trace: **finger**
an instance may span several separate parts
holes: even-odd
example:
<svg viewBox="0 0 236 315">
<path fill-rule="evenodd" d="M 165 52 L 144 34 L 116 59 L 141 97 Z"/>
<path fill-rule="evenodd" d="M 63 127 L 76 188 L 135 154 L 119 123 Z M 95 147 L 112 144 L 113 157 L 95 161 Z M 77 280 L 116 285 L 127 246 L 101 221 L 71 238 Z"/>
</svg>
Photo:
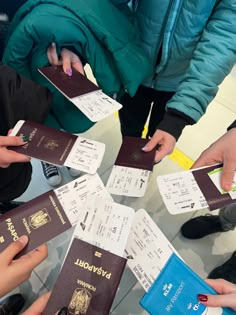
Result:
<svg viewBox="0 0 236 315">
<path fill-rule="evenodd" d="M 205 280 L 217 293 L 222 294 L 227 294 L 236 291 L 236 285 L 230 282 L 223 279 L 207 279 Z"/>
<path fill-rule="evenodd" d="M 53 43 L 48 47 L 47 52 L 48 59 L 50 63 L 50 64 L 55 65 L 57 66 L 62 64 L 58 58 L 56 47 L 56 45 L 57 44 Z"/>
<path fill-rule="evenodd" d="M 7 134 L 7 136 L 11 136 L 9 135 L 11 134 L 13 129 L 10 129 Z"/>
<path fill-rule="evenodd" d="M 27 143 L 29 141 L 23 141 L 21 137 L 15 136 L 0 136 L 0 146 L 5 146 L 3 147 L 12 146 L 21 146 Z"/>
<path fill-rule="evenodd" d="M 77 71 L 84 75 L 84 69 L 82 64 L 80 60 L 79 61 L 72 63 L 73 68 Z"/>
<path fill-rule="evenodd" d="M 221 187 L 225 190 L 228 191 L 231 189 L 233 182 L 234 175 L 236 167 L 236 161 L 228 160 L 230 159 L 225 159 L 224 162 L 223 168 L 220 180 Z"/>
<path fill-rule="evenodd" d="M 22 236 L 17 240 L 13 242 L 0 254 L 1 256 L 1 261 L 5 261 L 8 266 L 17 254 L 18 254 L 24 249 L 28 242 L 28 236 L 24 235 L 25 236 Z"/>
<path fill-rule="evenodd" d="M 236 304 L 235 302 L 236 294 L 217 295 L 203 295 L 199 294 L 198 297 L 199 301 L 206 306 L 213 307 L 229 307 L 233 309 L 236 309 Z"/>
<path fill-rule="evenodd" d="M 35 301 L 22 315 L 37 315 L 42 314 L 46 306 L 51 294 L 51 292 L 48 292 L 44 294 Z"/>
<path fill-rule="evenodd" d="M 161 145 L 156 152 L 155 159 L 155 163 L 157 163 L 161 161 L 165 156 L 171 153 L 172 153 L 173 150 L 168 147 L 169 146 Z"/>
<path fill-rule="evenodd" d="M 35 250 L 19 258 L 16 262 L 18 264 L 19 264 L 23 263 L 22 268 L 24 268 L 26 271 L 31 273 L 34 268 L 40 264 L 43 260 L 47 258 L 48 254 L 48 249 L 46 244 L 43 245 L 39 247 Z"/>
<path fill-rule="evenodd" d="M 156 148 L 159 143 L 159 142 L 161 139 L 157 136 L 153 137 L 152 137 L 142 149 L 145 152 L 149 152 L 155 148 Z"/>
<path fill-rule="evenodd" d="M 15 163 L 19 163 L 28 162 L 30 161 L 30 157 L 27 156 L 10 150 L 8 150 L 6 148 L 5 152 L 4 159 L 2 162 L 4 163 L 4 161 L 8 164 Z"/>
<path fill-rule="evenodd" d="M 61 55 L 63 64 L 62 63 L 64 73 L 68 75 L 68 76 L 72 76 L 71 60 L 71 56 L 67 49 L 62 49 Z"/>
</svg>

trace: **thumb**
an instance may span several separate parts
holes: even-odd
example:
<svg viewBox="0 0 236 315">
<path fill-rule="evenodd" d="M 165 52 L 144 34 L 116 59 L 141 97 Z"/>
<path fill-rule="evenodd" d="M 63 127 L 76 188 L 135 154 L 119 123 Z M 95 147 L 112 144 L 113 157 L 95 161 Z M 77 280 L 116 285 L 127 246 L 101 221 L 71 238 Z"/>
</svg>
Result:
<svg viewBox="0 0 236 315">
<path fill-rule="evenodd" d="M 158 149 L 158 144 L 160 140 L 159 137 L 156 136 L 155 139 L 153 136 L 142 149 L 145 152 L 149 152 L 153 150 L 154 149 Z"/>
<path fill-rule="evenodd" d="M 28 236 L 24 235 L 25 236 L 22 236 L 18 239 L 10 244 L 1 254 L 3 258 L 7 264 L 10 264 L 11 262 L 17 254 L 18 254 L 24 249 L 28 242 Z"/>
<path fill-rule="evenodd" d="M 236 304 L 235 302 L 236 294 L 234 293 L 228 293 L 230 294 L 218 295 L 198 295 L 198 298 L 200 302 L 206 306 L 211 307 L 229 307 L 233 309 L 235 309 Z M 208 300 L 204 302 L 200 300 Z"/>
<path fill-rule="evenodd" d="M 221 185 L 221 186 L 224 190 L 228 191 L 231 189 L 233 182 L 234 175 L 236 167 L 236 163 L 231 161 L 225 160 L 224 163 L 222 172 L 220 181 Z"/>
</svg>

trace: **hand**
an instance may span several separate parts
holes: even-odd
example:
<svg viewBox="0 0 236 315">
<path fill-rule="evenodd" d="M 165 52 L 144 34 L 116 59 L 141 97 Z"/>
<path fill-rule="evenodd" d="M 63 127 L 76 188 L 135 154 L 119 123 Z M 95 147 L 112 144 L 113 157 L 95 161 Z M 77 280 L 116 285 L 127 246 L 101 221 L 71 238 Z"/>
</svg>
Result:
<svg viewBox="0 0 236 315">
<path fill-rule="evenodd" d="M 9 245 L 4 251 L 0 253 L 0 277 L 1 281 L 0 286 L 0 296 L 3 296 L 10 291 L 29 278 L 33 269 L 43 261 L 47 256 L 47 246 L 43 245 L 28 254 L 24 255 L 17 259 L 13 258 L 24 249 L 28 242 L 28 236 L 21 236 L 19 239 Z"/>
<path fill-rule="evenodd" d="M 6 148 L 9 146 L 21 146 L 27 143 L 22 140 L 21 137 L 11 136 L 0 136 L 0 167 L 3 168 L 7 168 L 11 163 L 22 162 L 29 162 L 30 158 L 22 154 L 15 152 Z"/>
<path fill-rule="evenodd" d="M 233 181 L 234 174 L 236 167 L 236 148 L 235 144 L 236 140 L 236 128 L 233 128 L 230 130 L 215 142 L 207 149 L 203 152 L 191 168 L 194 168 L 211 165 L 218 163 L 223 162 L 223 169 L 220 181 L 222 188 L 227 191 L 231 189 Z"/>
<path fill-rule="evenodd" d="M 51 293 L 49 292 L 48 292 L 44 294 L 35 301 L 22 315 L 39 315 L 43 314 L 43 312 L 46 306 L 49 299 Z"/>
<path fill-rule="evenodd" d="M 55 43 L 52 43 L 50 47 L 47 49 L 47 53 L 48 59 L 51 65 L 56 65 L 54 66 L 62 65 L 64 71 L 68 76 L 72 76 L 72 67 L 79 72 L 84 75 L 84 71 L 82 63 L 80 59 L 77 55 L 65 48 L 64 47 L 61 51 L 61 59 L 58 59 L 58 57 Z"/>
<path fill-rule="evenodd" d="M 162 160 L 166 155 L 171 154 L 175 146 L 176 142 L 175 138 L 173 136 L 166 132 L 157 129 L 150 141 L 147 143 L 143 149 L 143 151 L 148 152 L 152 150 L 156 147 L 158 147 L 156 153 L 155 157 L 155 161 L 156 163 Z"/>
<path fill-rule="evenodd" d="M 214 280 L 212 279 L 207 279 L 206 282 L 220 295 L 200 294 L 199 293 L 198 298 L 201 303 L 207 306 L 212 307 L 229 307 L 233 309 L 234 310 L 236 310 L 236 285 L 225 280 L 221 279 Z"/>
</svg>

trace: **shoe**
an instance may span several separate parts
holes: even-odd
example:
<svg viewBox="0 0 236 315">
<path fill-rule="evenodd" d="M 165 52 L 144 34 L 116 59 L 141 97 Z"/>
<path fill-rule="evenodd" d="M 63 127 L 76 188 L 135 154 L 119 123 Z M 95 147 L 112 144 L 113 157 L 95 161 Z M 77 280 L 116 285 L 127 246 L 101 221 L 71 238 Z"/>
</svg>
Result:
<svg viewBox="0 0 236 315">
<path fill-rule="evenodd" d="M 60 171 L 58 167 L 54 165 L 45 162 L 41 162 L 43 170 L 43 173 L 46 179 L 49 184 L 49 185 L 53 186 L 57 186 L 61 183 L 62 179 Z"/>
<path fill-rule="evenodd" d="M 221 232 L 228 231 L 222 227 L 219 216 L 215 215 L 208 214 L 204 216 L 201 216 L 191 219 L 182 225 L 181 230 L 180 230 L 182 235 L 186 238 L 191 239 L 199 239 L 207 235 L 218 232 Z"/>
<path fill-rule="evenodd" d="M 0 314 L 3 315 L 18 315 L 24 306 L 25 302 L 25 300 L 21 294 L 14 294 L 10 296 L 1 301 L 0 302 Z"/>
<path fill-rule="evenodd" d="M 78 170 L 73 168 L 67 167 L 68 170 L 71 177 L 79 177 L 82 173 L 82 172 Z"/>
<path fill-rule="evenodd" d="M 212 270 L 208 276 L 209 279 L 216 279 L 221 278 L 233 283 L 236 284 L 236 251 L 235 251 L 230 258 L 225 263 L 220 266 L 219 266 Z"/>
<path fill-rule="evenodd" d="M 24 204 L 24 202 L 8 201 L 6 202 L 0 202 L 0 214 L 3 214 L 23 204 Z"/>
</svg>

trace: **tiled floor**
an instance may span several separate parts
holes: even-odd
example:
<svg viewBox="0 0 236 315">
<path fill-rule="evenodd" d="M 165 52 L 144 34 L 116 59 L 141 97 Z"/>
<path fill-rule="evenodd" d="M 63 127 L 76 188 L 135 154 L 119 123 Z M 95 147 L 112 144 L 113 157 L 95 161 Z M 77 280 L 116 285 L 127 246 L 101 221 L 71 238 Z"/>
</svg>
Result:
<svg viewBox="0 0 236 315">
<path fill-rule="evenodd" d="M 204 213 L 203 211 L 173 216 L 168 213 L 161 199 L 156 183 L 156 176 L 159 174 L 165 174 L 180 171 L 182 167 L 167 156 L 162 162 L 155 166 L 155 169 L 151 177 L 148 189 L 145 196 L 141 198 L 114 197 L 115 201 L 131 206 L 136 210 L 140 208 L 145 208 L 175 247 L 186 262 L 202 277 L 206 277 L 209 271 L 226 260 L 236 248 L 236 231 L 212 235 L 200 240 L 192 241 L 185 239 L 180 236 L 179 230 L 182 224 L 191 217 L 200 215 Z M 194 127 L 187 127 L 177 144 L 178 149 L 192 159 L 195 160 L 201 152 L 206 148 L 215 140 L 224 133 L 226 128 L 236 117 L 236 94 L 235 90 L 236 82 L 236 69 L 234 69 L 221 86 L 218 95 L 209 107 L 205 116 Z M 49 243 L 49 257 L 35 270 L 30 280 L 21 286 L 17 290 L 23 293 L 27 299 L 29 304 L 39 295 L 48 289 L 51 290 L 56 280 L 60 267 L 62 261 L 69 243 L 72 231 L 69 231 L 60 236 Z M 100 122 L 90 130 L 84 134 L 88 138 L 97 140 L 105 143 L 107 148 L 103 162 L 98 172 L 105 184 L 106 183 L 120 145 L 121 141 L 118 118 L 114 115 Z M 112 309 L 112 314 L 121 315 L 147 314 L 141 308 L 138 303 L 144 292 L 128 268 L 126 268 L 117 294 Z M 33 161 L 34 170 L 32 182 L 26 193 L 21 198 L 21 200 L 29 200 L 41 193 L 45 192 L 51 188 L 44 180 L 39 161 Z M 63 169 L 63 183 L 68 182 L 71 178 L 66 169 Z"/>
</svg>

